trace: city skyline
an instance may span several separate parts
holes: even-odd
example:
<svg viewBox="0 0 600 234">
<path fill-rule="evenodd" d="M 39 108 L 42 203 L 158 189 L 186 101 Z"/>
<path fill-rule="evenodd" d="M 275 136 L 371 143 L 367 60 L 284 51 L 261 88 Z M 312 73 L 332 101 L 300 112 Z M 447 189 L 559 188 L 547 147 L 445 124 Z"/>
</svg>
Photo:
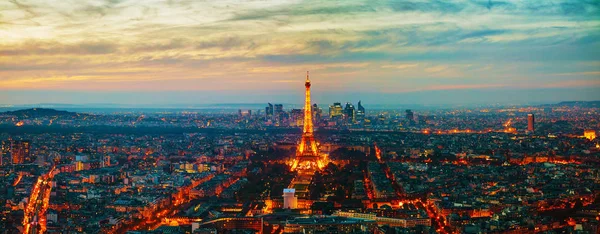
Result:
<svg viewBox="0 0 600 234">
<path fill-rule="evenodd" d="M 547 1 L 394 1 L 377 3 L 352 1 L 335 2 L 258 1 L 197 3 L 156 1 L 138 4 L 128 1 L 94 1 L 71 4 L 65 2 L 49 5 L 41 1 L 14 1 L 1 2 L 0 35 L 0 104 L 64 103 L 69 104 L 107 103 L 139 105 L 199 104 L 248 102 L 253 103 L 279 102 L 296 103 L 304 93 L 296 88 L 301 83 L 303 71 L 310 70 L 316 83 L 314 100 L 319 103 L 352 100 L 357 96 L 366 103 L 397 104 L 430 104 L 543 103 L 600 100 L 600 71 L 599 18 L 600 6 L 595 2 Z"/>
<path fill-rule="evenodd" d="M 597 138 L 598 110 L 597 103 L 568 103 L 540 106 L 440 109 L 421 112 L 408 109 L 404 111 L 375 110 L 366 112 L 360 100 L 356 110 L 352 104 L 335 103 L 324 116 L 322 109 L 311 105 L 312 85 L 307 73 L 305 84 L 305 108 L 287 111 L 282 105 L 268 103 L 264 114 L 240 109 L 237 115 L 224 113 L 206 115 L 199 112 L 139 112 L 92 114 L 36 108 L 0 113 L 0 169 L 4 185 L 0 195 L 6 203 L 0 210 L 4 217 L 0 222 L 0 229 L 26 233 L 47 233 L 65 230 L 81 230 L 87 233 L 123 233 L 130 231 L 145 233 L 223 233 L 240 230 L 249 233 L 305 233 L 318 231 L 324 233 L 490 233 L 503 232 L 534 233 L 540 231 L 598 233 L 598 209 L 600 202 L 600 145 Z"/>
</svg>

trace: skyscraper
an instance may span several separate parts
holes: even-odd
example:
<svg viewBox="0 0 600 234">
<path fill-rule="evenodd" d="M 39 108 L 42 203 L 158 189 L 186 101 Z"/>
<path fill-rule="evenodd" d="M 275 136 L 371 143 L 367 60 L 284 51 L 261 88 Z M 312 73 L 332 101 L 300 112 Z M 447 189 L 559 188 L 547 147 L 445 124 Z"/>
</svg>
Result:
<svg viewBox="0 0 600 234">
<path fill-rule="evenodd" d="M 13 141 L 11 145 L 11 149 L 12 161 L 13 164 L 22 164 L 26 162 L 31 162 L 30 157 L 30 142 L 28 141 Z"/>
<path fill-rule="evenodd" d="M 283 105 L 281 104 L 275 104 L 274 107 L 274 115 L 281 114 L 283 111 Z"/>
<path fill-rule="evenodd" d="M 535 119 L 534 114 L 528 114 L 527 118 L 528 122 L 528 126 L 527 130 L 531 132 L 533 132 L 535 129 Z"/>
<path fill-rule="evenodd" d="M 265 109 L 265 114 L 267 118 L 272 117 L 274 112 L 274 109 L 273 104 L 269 103 L 268 102 L 268 106 Z"/>
<path fill-rule="evenodd" d="M 335 103 L 329 107 L 329 117 L 332 118 L 337 118 L 342 116 L 343 114 L 343 109 L 341 105 L 341 103 L 337 102 Z"/>
<path fill-rule="evenodd" d="M 346 120 L 347 121 L 351 123 L 354 122 L 355 118 L 355 109 L 353 105 L 351 103 L 347 102 L 344 109 L 344 113 L 343 115 Z"/>
<path fill-rule="evenodd" d="M 360 99 L 357 106 L 356 114 L 355 118 L 358 120 L 362 121 L 364 119 L 365 115 L 365 109 L 362 105 Z"/>
</svg>

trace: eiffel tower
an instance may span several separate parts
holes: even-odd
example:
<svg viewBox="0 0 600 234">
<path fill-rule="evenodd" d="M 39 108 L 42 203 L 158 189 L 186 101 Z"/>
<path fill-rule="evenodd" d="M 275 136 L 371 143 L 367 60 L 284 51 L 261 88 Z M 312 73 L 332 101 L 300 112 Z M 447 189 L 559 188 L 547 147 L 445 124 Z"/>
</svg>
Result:
<svg viewBox="0 0 600 234">
<path fill-rule="evenodd" d="M 317 170 L 324 166 L 323 160 L 321 160 L 316 141 L 314 138 L 312 116 L 312 109 L 310 95 L 310 91 L 311 83 L 309 77 L 309 72 L 307 71 L 306 79 L 305 84 L 305 95 L 304 120 L 302 137 L 300 143 L 297 148 L 296 154 L 296 158 L 292 166 L 292 170 L 297 170 L 301 173 L 312 174 Z"/>
</svg>

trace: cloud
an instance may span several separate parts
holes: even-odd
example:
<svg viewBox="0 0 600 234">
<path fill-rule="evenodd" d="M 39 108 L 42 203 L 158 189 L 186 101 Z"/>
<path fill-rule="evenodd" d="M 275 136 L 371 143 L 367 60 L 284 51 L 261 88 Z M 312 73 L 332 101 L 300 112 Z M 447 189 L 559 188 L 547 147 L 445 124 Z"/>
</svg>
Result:
<svg viewBox="0 0 600 234">
<path fill-rule="evenodd" d="M 184 48 L 188 47 L 192 44 L 190 40 L 183 38 L 175 38 L 162 42 L 141 43 L 132 45 L 128 48 L 128 52 L 132 53 L 149 52 L 162 51 L 166 51 Z"/>
<path fill-rule="evenodd" d="M 473 89 L 483 89 L 494 88 L 505 87 L 505 85 L 497 84 L 459 84 L 455 85 L 437 85 L 431 86 L 425 89 L 426 90 L 454 90 Z"/>
<path fill-rule="evenodd" d="M 600 4 L 596 1 L 570 1 L 566 0 L 550 1 L 525 1 L 509 0 L 505 1 L 487 0 L 451 1 L 445 1 L 437 0 L 429 1 L 409 0 L 395 1 L 389 1 L 389 6 L 393 11 L 408 12 L 412 12 L 416 11 L 425 12 L 435 12 L 441 14 L 456 14 L 468 12 L 469 13 L 475 12 L 488 13 L 498 12 L 514 14 L 518 15 L 523 14 L 537 14 L 541 15 L 550 14 L 558 14 L 571 16 L 592 15 L 600 12 Z"/>
<path fill-rule="evenodd" d="M 252 47 L 253 43 L 252 42 L 248 40 L 244 40 L 238 37 L 234 36 L 228 36 L 206 41 L 202 41 L 197 44 L 196 48 L 201 49 L 214 48 L 218 48 L 222 50 L 228 50 L 245 45 L 248 47 Z"/>
<path fill-rule="evenodd" d="M 367 4 L 355 3 L 348 1 L 341 3 L 336 3 L 335 1 L 331 1 L 329 5 L 327 2 L 317 2 L 312 3 L 308 2 L 304 4 L 292 4 L 269 9 L 262 9 L 247 11 L 240 13 L 236 13 L 235 16 L 228 20 L 233 21 L 237 21 L 274 20 L 287 22 L 286 18 L 295 17 L 307 17 L 325 15 L 323 16 L 341 15 L 354 14 L 368 12 L 376 12 L 376 8 Z"/>
<path fill-rule="evenodd" d="M 420 64 L 413 63 L 415 64 L 392 64 L 382 65 L 381 68 L 387 68 L 400 69 L 413 68 L 418 66 Z"/>
<path fill-rule="evenodd" d="M 65 44 L 57 42 L 49 42 L 30 41 L 15 45 L 0 45 L 0 55 L 10 56 L 29 55 L 45 55 L 68 54 L 77 54 L 81 55 L 92 54 L 109 54 L 117 51 L 118 46 L 114 43 L 103 41 L 87 41 L 71 44 Z"/>
<path fill-rule="evenodd" d="M 572 79 L 574 80 L 568 80 L 550 83 L 543 85 L 543 87 L 548 88 L 561 88 L 572 87 L 570 88 L 577 87 L 593 87 L 600 88 L 600 80 L 596 79 L 590 80 L 576 79 Z"/>
<path fill-rule="evenodd" d="M 391 9 L 395 11 L 408 12 L 420 11 L 423 12 L 429 12 L 452 13 L 456 13 L 462 11 L 468 5 L 459 3 L 455 3 L 448 1 L 433 0 L 431 1 L 412 1 L 390 1 L 389 5 Z"/>
<path fill-rule="evenodd" d="M 38 16 L 38 12 L 37 14 L 34 10 L 35 9 L 33 6 L 26 4 L 19 2 L 21 1 L 15 0 L 10 0 L 7 2 L 9 2 L 15 5 L 17 8 L 22 10 L 26 12 L 32 17 Z"/>
<path fill-rule="evenodd" d="M 569 79 L 597 78 L 595 67 L 581 63 L 597 64 L 600 59 L 600 2 L 587 0 L 579 1 L 462 0 L 320 1 L 281 1 L 277 0 L 241 1 L 235 4 L 225 1 L 152 1 L 141 3 L 127 0 L 59 1 L 50 4 L 41 0 L 11 0 L 0 3 L 0 82 L 9 82 L 11 86 L 25 89 L 33 83 L 38 88 L 88 89 L 92 87 L 113 90 L 116 83 L 152 90 L 171 89 L 251 89 L 256 92 L 272 89 L 292 89 L 297 76 L 307 70 L 315 71 L 315 76 L 327 77 L 321 85 L 333 90 L 394 90 L 463 89 L 481 87 L 486 82 L 507 88 L 527 86 L 520 84 L 557 83 Z M 255 85 L 254 80 L 266 86 Z"/>
<path fill-rule="evenodd" d="M 586 71 L 584 72 L 576 72 L 566 73 L 562 73 L 550 74 L 553 76 L 596 76 L 600 77 L 600 71 Z"/>
</svg>

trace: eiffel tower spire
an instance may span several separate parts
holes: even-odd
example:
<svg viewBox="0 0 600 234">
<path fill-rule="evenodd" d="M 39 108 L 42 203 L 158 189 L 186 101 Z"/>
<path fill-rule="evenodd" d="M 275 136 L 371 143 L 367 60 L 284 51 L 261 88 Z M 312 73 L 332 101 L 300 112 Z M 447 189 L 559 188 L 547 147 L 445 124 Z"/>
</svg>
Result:
<svg viewBox="0 0 600 234">
<path fill-rule="evenodd" d="M 312 108 L 311 102 L 310 91 L 311 83 L 309 77 L 309 73 L 307 70 L 305 85 L 305 102 L 304 109 L 303 128 L 302 137 L 296 153 L 296 158 L 292 167 L 293 170 L 297 168 L 305 170 L 314 171 L 322 167 L 324 162 L 321 162 L 316 140 L 315 141 L 313 133 Z"/>
<path fill-rule="evenodd" d="M 310 95 L 310 89 L 311 85 L 309 77 L 309 73 L 307 70 L 307 73 L 305 85 L 306 89 L 305 94 L 304 119 L 303 117 L 303 135 L 313 134 L 312 110 Z"/>
</svg>

